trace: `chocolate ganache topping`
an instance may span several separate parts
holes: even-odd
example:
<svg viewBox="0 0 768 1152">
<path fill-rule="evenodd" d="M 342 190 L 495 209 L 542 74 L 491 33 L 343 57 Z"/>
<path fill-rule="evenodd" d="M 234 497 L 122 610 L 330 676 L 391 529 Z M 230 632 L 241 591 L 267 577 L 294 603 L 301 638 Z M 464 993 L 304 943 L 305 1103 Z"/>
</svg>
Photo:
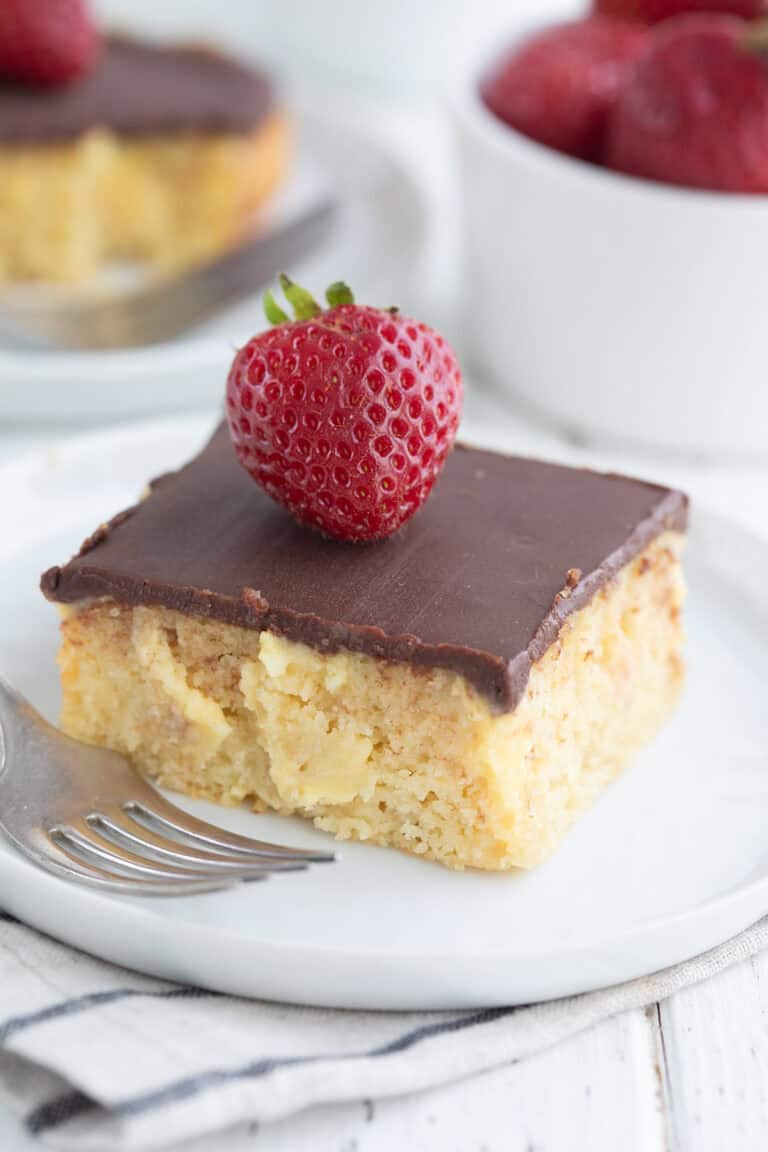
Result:
<svg viewBox="0 0 768 1152">
<path fill-rule="evenodd" d="M 272 109 L 272 88 L 268 76 L 208 47 L 152 44 L 127 38 L 110 37 L 98 62 L 87 75 L 61 88 L 36 88 L 0 80 L 0 144 L 36 144 L 75 138 L 92 129 L 107 128 L 124 135 L 137 136 L 184 132 L 206 133 L 249 132 L 258 127 Z"/>
<path fill-rule="evenodd" d="M 463 676 L 500 712 L 513 709 L 523 695 L 532 664 L 552 645 L 566 617 L 589 602 L 595 592 L 663 530 L 685 528 L 688 504 L 684 494 L 637 480 L 456 446 L 424 508 L 392 538 L 364 546 L 328 540 L 299 525 L 252 481 L 237 461 L 225 428 L 221 427 L 204 450 L 182 470 L 155 480 L 148 498 L 97 531 L 68 565 L 45 572 L 41 585 L 48 599 L 66 603 L 105 597 L 129 604 L 156 605 L 253 629 L 266 629 L 325 651 L 346 649 L 419 667 L 449 669 Z"/>
</svg>

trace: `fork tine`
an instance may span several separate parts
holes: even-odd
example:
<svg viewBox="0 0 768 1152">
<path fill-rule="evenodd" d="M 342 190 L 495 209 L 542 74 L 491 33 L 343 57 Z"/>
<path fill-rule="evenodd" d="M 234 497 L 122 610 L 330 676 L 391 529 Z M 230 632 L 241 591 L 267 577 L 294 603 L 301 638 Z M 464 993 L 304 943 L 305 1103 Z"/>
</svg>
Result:
<svg viewBox="0 0 768 1152">
<path fill-rule="evenodd" d="M 203 851 L 185 846 L 176 841 L 158 835 L 144 825 L 131 819 L 129 814 L 118 809 L 111 813 L 95 812 L 85 817 L 87 825 L 100 836 L 118 847 L 161 862 L 198 871 L 235 870 L 241 872 L 252 864 L 256 867 L 262 866 L 272 872 L 298 871 L 307 869 L 307 862 L 291 857 L 270 858 L 255 853 L 251 856 L 226 854 Z"/>
<path fill-rule="evenodd" d="M 82 826 L 70 825 L 57 826 L 49 831 L 49 838 L 59 846 L 63 845 L 77 855 L 86 857 L 86 862 L 99 864 L 104 870 L 137 877 L 163 880 L 211 879 L 211 871 L 202 868 L 195 869 L 156 864 L 143 857 L 115 845 L 102 837 L 83 822 Z M 232 871 L 231 875 L 244 879 L 264 879 L 269 873 L 268 867 L 256 865 L 246 865 L 238 872 Z"/>
<path fill-rule="evenodd" d="M 48 839 L 44 850 L 31 851 L 26 845 L 18 845 L 35 863 L 42 866 L 53 874 L 67 880 L 77 879 L 86 884 L 99 890 L 118 894 L 159 897 L 203 894 L 225 890 L 235 887 L 242 881 L 237 877 L 223 873 L 208 880 L 195 879 L 167 881 L 135 878 L 126 876 L 118 878 L 114 873 L 108 872 L 94 864 L 86 863 L 84 859 L 68 849 L 64 843 L 57 844 Z"/>
<path fill-rule="evenodd" d="M 334 852 L 285 847 L 241 836 L 195 818 L 167 801 L 158 794 L 152 801 L 152 805 L 133 801 L 123 805 L 123 811 L 151 827 L 195 843 L 239 854 L 254 855 L 272 860 L 289 859 L 304 861 L 308 863 L 328 863 L 337 860 Z"/>
<path fill-rule="evenodd" d="M 334 853 L 294 849 L 239 836 L 189 816 L 169 803 L 138 775 L 129 761 L 117 753 L 78 743 L 46 722 L 23 697 L 0 678 L 0 830 L 26 857 L 58 877 L 81 881 L 103 892 L 135 895 L 172 896 L 211 892 L 266 878 L 272 873 L 303 871 L 312 863 L 334 860 Z"/>
</svg>

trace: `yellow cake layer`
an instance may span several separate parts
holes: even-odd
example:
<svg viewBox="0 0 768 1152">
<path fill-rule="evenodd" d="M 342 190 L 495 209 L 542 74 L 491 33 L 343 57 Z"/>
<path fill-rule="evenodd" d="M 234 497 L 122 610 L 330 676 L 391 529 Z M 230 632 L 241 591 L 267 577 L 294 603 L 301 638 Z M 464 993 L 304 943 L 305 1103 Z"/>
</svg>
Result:
<svg viewBox="0 0 768 1152">
<path fill-rule="evenodd" d="M 0 146 L 0 282 L 25 281 L 80 282 L 93 276 L 106 261 L 122 259 L 146 263 L 165 273 L 179 270 L 229 249 L 254 223 L 254 215 L 285 175 L 290 137 L 285 119 L 273 116 L 251 134 L 189 134 L 133 138 L 119 136 L 104 130 L 93 131 L 72 142 L 54 145 Z"/>
<path fill-rule="evenodd" d="M 327 655 L 267 632 L 256 632 L 155 607 L 132 607 L 105 600 L 66 609 L 62 627 L 63 727 L 73 736 L 127 753 L 143 772 L 168 788 L 225 803 L 301 814 L 337 836 L 395 846 L 453 867 L 499 870 L 536 865 L 553 851 L 578 813 L 597 798 L 672 710 L 683 680 L 681 608 L 685 591 L 679 560 L 683 537 L 670 531 L 653 543 L 563 626 L 559 638 L 533 668 L 526 693 L 515 711 L 498 716 L 461 676 L 444 670 L 424 670 L 347 652 Z"/>
</svg>

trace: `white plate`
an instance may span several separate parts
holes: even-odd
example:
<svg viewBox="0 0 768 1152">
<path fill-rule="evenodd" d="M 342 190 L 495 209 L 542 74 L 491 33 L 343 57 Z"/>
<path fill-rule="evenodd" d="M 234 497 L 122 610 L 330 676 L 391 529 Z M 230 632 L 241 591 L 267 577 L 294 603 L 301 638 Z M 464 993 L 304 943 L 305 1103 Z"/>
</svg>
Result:
<svg viewBox="0 0 768 1152">
<path fill-rule="evenodd" d="M 298 161 L 292 182 L 277 198 L 270 211 L 277 220 L 292 219 L 302 207 L 330 190 L 338 206 L 337 216 L 322 244 L 290 272 L 318 293 L 335 280 L 346 279 L 362 299 L 387 305 L 407 298 L 409 284 L 424 238 L 425 209 L 422 195 L 405 164 L 370 132 L 340 123 L 333 114 L 304 113 L 299 122 Z M 20 350 L 0 346 L 0 419 L 87 422 L 200 408 L 219 401 L 233 350 L 264 326 L 261 291 L 200 328 L 175 341 L 146 348 L 100 352 Z"/>
<path fill-rule="evenodd" d="M 552 861 L 533 873 L 511 875 L 455 874 L 397 852 L 359 844 L 345 845 L 339 864 L 222 895 L 156 903 L 105 897 L 42 874 L 5 847 L 0 848 L 0 900 L 11 912 L 49 934 L 112 961 L 154 974 L 242 995 L 347 1007 L 415 1009 L 523 1003 L 575 993 L 645 974 L 715 945 L 768 912 L 768 717 L 765 664 L 768 635 L 768 544 L 702 512 L 694 520 L 689 551 L 689 681 L 680 712 L 648 750 L 573 831 Z M 0 470 L 0 491 L 14 495 L 0 506 L 0 602 L 4 606 L 0 669 L 51 717 L 57 710 L 56 615 L 36 591 L 41 569 L 67 557 L 98 521 L 133 499 L 147 477 L 185 459 L 207 433 L 199 422 L 166 422 L 83 438 Z M 302 845 L 327 845 L 327 838 L 304 823 L 182 800 L 183 807 L 237 830 Z"/>
</svg>

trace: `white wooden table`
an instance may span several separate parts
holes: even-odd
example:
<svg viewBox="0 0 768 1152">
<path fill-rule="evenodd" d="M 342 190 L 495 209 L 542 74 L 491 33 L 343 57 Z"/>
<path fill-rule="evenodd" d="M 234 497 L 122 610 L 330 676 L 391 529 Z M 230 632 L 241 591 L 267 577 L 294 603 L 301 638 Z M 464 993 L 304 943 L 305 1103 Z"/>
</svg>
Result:
<svg viewBox="0 0 768 1152">
<path fill-rule="evenodd" d="M 184 1147 L 190 1152 L 458 1152 L 761 1152 L 768 1147 L 768 953 L 658 1006 L 625 1014 L 536 1057 L 453 1086 L 406 1099 L 332 1107 L 312 1111 L 260 1131 L 250 1129 Z M 0 1105 L 0 1147 L 5 1152 L 39 1152 L 40 1145 L 27 1138 Z"/>
<path fill-rule="evenodd" d="M 768 957 L 767 953 L 647 1010 L 627 1013 L 534 1058 L 446 1088 L 405 1099 L 323 1108 L 258 1131 L 252 1129 L 185 1146 L 191 1152 L 380 1152 L 583 1152 L 764 1152 L 768 1147 Z M 687 486 L 696 500 L 727 513 L 736 505 L 741 521 L 768 535 L 768 467 L 730 468 L 650 460 L 624 453 L 607 455 L 563 443 L 547 431 L 529 425 L 496 398 L 471 390 L 464 419 L 470 434 L 518 450 L 621 467 Z M 51 439 L 56 433 L 21 430 L 0 436 L 0 462 Z M 26 1136 L 0 1103 L 0 1151 L 29 1152 L 40 1147 Z"/>
</svg>

